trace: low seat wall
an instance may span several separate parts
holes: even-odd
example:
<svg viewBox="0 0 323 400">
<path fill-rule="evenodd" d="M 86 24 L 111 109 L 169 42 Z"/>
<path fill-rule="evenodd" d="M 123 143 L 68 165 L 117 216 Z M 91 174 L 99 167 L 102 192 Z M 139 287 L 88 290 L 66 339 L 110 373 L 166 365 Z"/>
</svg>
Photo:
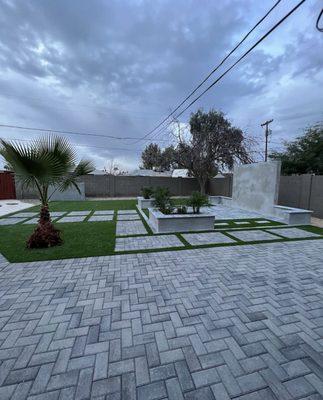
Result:
<svg viewBox="0 0 323 400">
<path fill-rule="evenodd" d="M 273 208 L 273 213 L 274 215 L 283 219 L 285 223 L 292 225 L 307 225 L 311 224 L 311 216 L 313 212 L 313 211 L 295 208 L 277 205 L 276 204 Z"/>
<path fill-rule="evenodd" d="M 156 233 L 186 232 L 197 231 L 210 230 L 214 229 L 215 216 L 207 214 L 176 214 L 166 215 L 162 213 L 157 209 L 149 208 L 149 223 L 152 229 Z"/>
</svg>

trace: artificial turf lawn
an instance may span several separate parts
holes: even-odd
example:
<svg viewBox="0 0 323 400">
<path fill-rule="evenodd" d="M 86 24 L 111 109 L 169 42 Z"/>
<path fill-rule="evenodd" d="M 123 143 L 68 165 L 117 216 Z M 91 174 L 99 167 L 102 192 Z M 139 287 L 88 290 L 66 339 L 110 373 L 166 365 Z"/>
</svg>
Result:
<svg viewBox="0 0 323 400">
<path fill-rule="evenodd" d="M 62 236 L 64 243 L 60 246 L 44 249 L 26 249 L 26 243 L 27 239 L 31 234 L 35 226 L 29 225 L 22 225 L 0 226 L 0 252 L 11 262 L 22 262 L 57 259 L 98 256 L 112 254 L 115 246 L 115 221 L 108 222 L 91 222 L 67 223 L 55 224 L 56 227 L 62 231 Z"/>
<path fill-rule="evenodd" d="M 25 225 L 21 224 L 8 226 L 0 226 L 0 252 L 11 262 L 23 262 L 98 256 L 109 255 L 114 254 L 116 225 L 116 216 L 113 221 L 99 222 L 61 223 L 56 225 L 62 232 L 62 237 L 64 242 L 61 246 L 45 249 L 35 249 L 31 250 L 26 248 L 26 242 L 36 225 Z M 55 202 L 50 203 L 50 211 L 65 211 L 106 210 L 110 209 L 119 210 L 136 208 L 136 200 L 108 200 L 104 201 Z M 235 243 L 221 244 L 214 244 L 198 246 L 191 246 L 178 233 L 176 234 L 186 247 L 181 248 L 154 249 L 146 250 L 132 251 L 128 253 L 138 253 L 175 250 L 177 251 L 187 249 L 242 245 L 255 243 L 258 244 L 263 242 L 250 242 L 246 243 L 239 241 Z M 273 227 L 281 224 L 273 222 L 264 226 L 257 225 L 252 218 L 247 226 L 236 226 L 232 220 L 225 220 L 230 223 L 226 228 L 229 237 L 231 229 L 243 228 L 248 229 L 256 227 L 264 229 Z M 323 235 L 323 229 L 311 226 L 302 226 L 303 229 Z M 140 216 L 148 232 L 148 236 L 152 233 L 145 220 Z M 25 210 L 28 211 L 39 211 L 39 205 Z M 278 238 L 273 241 L 294 241 L 295 239 L 281 239 Z M 184 200 L 180 199 L 175 199 L 178 204 Z M 226 235 L 225 228 L 220 229 Z M 297 239 L 295 240 L 309 240 L 307 239 Z"/>
</svg>

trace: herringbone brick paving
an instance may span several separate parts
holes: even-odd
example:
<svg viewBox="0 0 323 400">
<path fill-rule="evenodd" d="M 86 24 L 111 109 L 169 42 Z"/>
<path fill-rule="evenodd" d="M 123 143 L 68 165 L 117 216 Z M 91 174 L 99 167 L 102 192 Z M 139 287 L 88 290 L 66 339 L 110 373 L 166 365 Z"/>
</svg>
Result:
<svg viewBox="0 0 323 400">
<path fill-rule="evenodd" d="M 143 254 L 136 254 L 8 265 L 4 258 L 0 260 L 0 399 L 58 400 L 69 399 L 230 399 L 323 399 L 323 241 L 302 241 Z"/>
</svg>

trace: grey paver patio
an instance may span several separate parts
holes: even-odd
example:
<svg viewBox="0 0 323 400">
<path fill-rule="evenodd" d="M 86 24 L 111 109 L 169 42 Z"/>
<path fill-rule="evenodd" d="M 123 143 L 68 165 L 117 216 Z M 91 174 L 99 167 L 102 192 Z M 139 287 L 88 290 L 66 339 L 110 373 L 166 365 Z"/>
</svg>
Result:
<svg viewBox="0 0 323 400">
<path fill-rule="evenodd" d="M 134 220 L 136 221 L 117 221 L 116 230 L 116 235 L 120 236 L 133 235 L 142 234 L 146 234 L 148 233 L 144 225 L 140 219 L 140 221 Z"/>
<path fill-rule="evenodd" d="M 266 231 L 280 235 L 286 238 L 299 238 L 316 237 L 320 237 L 320 235 L 315 233 L 296 228 L 278 228 L 276 229 L 266 229 Z"/>
<path fill-rule="evenodd" d="M 113 215 L 92 215 L 88 220 L 88 222 L 95 222 L 112 221 L 113 219 Z"/>
<path fill-rule="evenodd" d="M 101 210 L 99 211 L 95 211 L 93 214 L 94 216 L 99 215 L 114 215 L 114 210 Z"/>
<path fill-rule="evenodd" d="M 229 231 L 231 232 L 227 232 L 232 236 L 243 241 L 258 241 L 275 240 L 279 239 L 278 237 L 269 233 L 259 229 L 257 230 L 253 230 L 249 229 L 251 230 Z"/>
<path fill-rule="evenodd" d="M 118 210 L 118 215 L 131 214 L 137 214 L 137 211 L 132 209 L 128 210 Z"/>
<path fill-rule="evenodd" d="M 6 218 L 1 218 L 0 221 L 0 225 L 14 225 L 18 223 L 22 222 L 26 220 L 26 218 L 17 218 L 10 217 Z"/>
<path fill-rule="evenodd" d="M 106 399 L 215 399 L 219 398 L 239 400 L 274 399 L 322 399 L 323 309 L 323 239 L 294 242 L 281 242 L 252 245 L 166 252 L 160 252 L 17 264 L 7 264 L 5 260 L 0 261 L 0 399 L 50 400 Z"/>
<path fill-rule="evenodd" d="M 140 220 L 140 216 L 137 214 L 120 214 L 122 215 L 118 215 L 117 218 L 118 221 L 133 220 Z"/>
<path fill-rule="evenodd" d="M 185 245 L 178 239 L 176 235 L 165 235 L 159 236 L 155 235 L 153 236 L 132 237 L 122 238 L 116 238 L 116 242 L 115 251 L 129 251 L 133 250 L 154 249 L 174 247 L 181 247 Z"/>
<path fill-rule="evenodd" d="M 204 232 L 206 233 L 202 233 L 182 234 L 182 235 L 186 241 L 193 245 L 215 244 L 218 243 L 226 243 L 235 242 L 235 241 L 227 236 L 220 232 Z"/>
<path fill-rule="evenodd" d="M 67 216 L 86 216 L 90 214 L 91 212 L 91 210 L 87 210 L 83 211 L 72 211 L 67 214 Z"/>
<path fill-rule="evenodd" d="M 57 220 L 56 222 L 59 223 L 69 223 L 82 222 L 87 217 L 82 215 L 77 216 L 77 215 L 75 216 L 66 216 Z"/>
</svg>

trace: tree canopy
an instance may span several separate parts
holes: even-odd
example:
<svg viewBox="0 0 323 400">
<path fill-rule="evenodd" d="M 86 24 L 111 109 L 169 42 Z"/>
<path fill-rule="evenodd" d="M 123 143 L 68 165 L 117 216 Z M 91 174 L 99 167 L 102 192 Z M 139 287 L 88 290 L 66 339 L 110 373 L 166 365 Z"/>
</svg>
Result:
<svg viewBox="0 0 323 400">
<path fill-rule="evenodd" d="M 284 151 L 280 152 L 274 152 L 270 155 L 270 159 L 281 160 L 282 164 L 282 173 L 287 175 L 294 174 L 303 174 L 308 173 L 323 174 L 323 123 L 315 125 L 306 129 L 303 135 L 290 142 L 286 142 Z"/>
<path fill-rule="evenodd" d="M 147 145 L 142 154 L 141 159 L 142 157 L 142 164 L 143 168 L 148 169 L 156 169 L 162 171 L 168 171 L 176 166 L 176 149 L 172 145 L 165 148 L 161 149 L 158 144 L 152 143 Z"/>
<path fill-rule="evenodd" d="M 192 113 L 189 122 L 191 135 L 189 141 L 180 141 L 177 147 L 177 160 L 179 165 L 183 168 L 188 169 L 190 175 L 196 177 L 200 185 L 201 192 L 204 193 L 206 189 L 206 184 L 208 180 L 216 175 L 219 170 L 225 168 L 232 169 L 235 162 L 250 163 L 252 160 L 247 150 L 245 137 L 241 129 L 234 127 L 228 119 L 226 119 L 223 113 L 212 109 L 208 113 L 201 110 Z"/>
</svg>

